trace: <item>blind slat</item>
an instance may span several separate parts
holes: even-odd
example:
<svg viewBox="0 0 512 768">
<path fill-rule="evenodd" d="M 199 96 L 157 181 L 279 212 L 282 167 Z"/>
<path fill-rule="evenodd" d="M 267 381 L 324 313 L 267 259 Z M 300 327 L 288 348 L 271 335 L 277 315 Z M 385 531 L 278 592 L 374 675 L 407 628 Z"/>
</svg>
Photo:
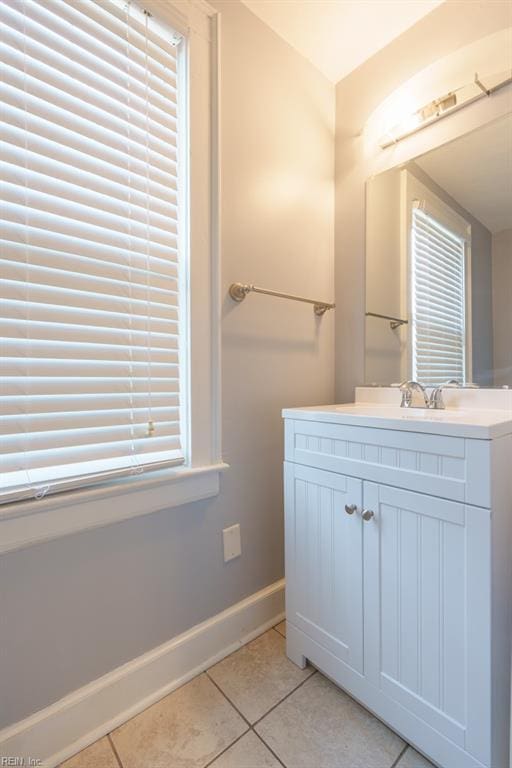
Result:
<svg viewBox="0 0 512 768">
<path fill-rule="evenodd" d="M 76 395 L 51 395 L 47 394 L 32 397 L 26 403 L 21 401 L 18 396 L 3 397 L 2 401 L 3 411 L 3 417 L 7 418 L 12 416 L 19 417 L 20 413 L 32 415 L 52 414 L 52 419 L 61 414 L 73 414 L 77 412 L 86 412 L 93 413 L 116 410 L 123 411 L 127 414 L 136 413 L 139 409 L 149 412 L 155 409 L 174 406 L 178 407 L 180 400 L 178 393 L 143 393 L 123 391 L 125 392 L 96 394 L 88 393 Z"/>
<path fill-rule="evenodd" d="M 109 344 L 71 342 L 61 342 L 44 340 L 15 338 L 4 338 L 3 343 L 3 351 L 6 357 L 21 357 L 26 360 L 30 359 L 45 360 L 68 360 L 71 352 L 75 360 L 103 361 L 124 360 L 132 360 L 136 362 L 147 362 L 148 358 L 147 343 L 137 346 L 133 344 L 121 344 L 117 345 Z M 170 339 L 165 348 L 151 348 L 151 363 L 178 363 L 177 348 L 177 339 Z"/>
<path fill-rule="evenodd" d="M 147 408 L 123 408 L 107 410 L 60 412 L 56 414 L 36 413 L 30 415 L 31 432 L 50 432 L 62 429 L 74 429 L 98 426 L 117 426 L 126 425 L 130 420 L 136 424 L 147 424 L 150 416 L 155 424 L 161 422 L 170 422 L 179 423 L 179 406 L 153 407 L 151 411 Z M 15 435 L 17 414 L 12 414 L 0 420 L 0 435 Z"/>
<path fill-rule="evenodd" d="M 28 397 L 34 395 L 48 395 L 122 393 L 133 391 L 147 394 L 151 392 L 162 393 L 176 393 L 179 389 L 179 383 L 178 379 L 151 377 L 151 388 L 147 377 L 130 377 L 129 384 L 126 377 L 103 377 L 99 376 L 83 378 L 56 376 L 39 377 L 27 375 L 25 378 L 3 376 L 2 389 L 2 397 L 9 396 Z"/>
<path fill-rule="evenodd" d="M 19 323 L 26 317 L 26 311 L 21 308 L 24 302 L 10 302 L 4 301 L 2 307 L 4 314 L 8 305 L 11 309 L 10 317 L 0 318 L 0 330 L 5 340 L 17 340 L 21 343 L 32 340 L 49 340 L 74 344 L 95 343 L 146 348 L 149 333 L 151 337 L 152 349 L 159 350 L 171 349 L 178 344 L 178 325 L 174 320 L 163 321 L 152 318 L 149 322 L 144 318 L 131 318 L 133 328 L 127 328 L 126 315 L 118 314 L 88 313 L 87 318 L 79 325 L 80 316 L 75 324 L 35 320 L 33 316 L 37 308 L 39 318 L 45 312 L 48 317 L 66 316 L 66 309 L 71 316 L 75 308 L 44 306 L 31 307 L 31 315 L 30 338 L 27 337 L 26 325 Z M 89 324 L 95 321 L 95 325 Z"/>
</svg>

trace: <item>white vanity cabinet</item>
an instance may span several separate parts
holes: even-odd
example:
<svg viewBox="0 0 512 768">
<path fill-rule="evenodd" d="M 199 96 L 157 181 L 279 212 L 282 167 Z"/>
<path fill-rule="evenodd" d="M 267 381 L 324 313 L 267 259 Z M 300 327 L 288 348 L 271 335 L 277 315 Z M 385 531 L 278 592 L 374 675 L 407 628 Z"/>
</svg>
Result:
<svg viewBox="0 0 512 768">
<path fill-rule="evenodd" d="M 307 410 L 286 410 L 285 502 L 287 653 L 300 666 L 308 659 L 442 768 L 508 768 L 508 735 L 510 720 L 510 633 L 511 611 L 512 435 L 483 439 L 464 436 L 472 430 L 454 429 L 451 434 L 415 433 L 413 421 L 404 430 L 338 423 L 335 412 Z"/>
</svg>

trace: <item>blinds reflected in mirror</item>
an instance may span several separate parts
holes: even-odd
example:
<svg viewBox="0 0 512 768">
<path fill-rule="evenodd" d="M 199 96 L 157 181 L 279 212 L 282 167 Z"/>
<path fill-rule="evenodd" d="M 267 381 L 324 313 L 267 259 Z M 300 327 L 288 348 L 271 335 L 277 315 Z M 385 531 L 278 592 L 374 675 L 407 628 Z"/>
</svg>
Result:
<svg viewBox="0 0 512 768">
<path fill-rule="evenodd" d="M 411 340 L 412 354 L 412 378 L 426 385 L 437 385 L 453 379 L 465 384 L 466 378 L 466 300 L 465 277 L 465 240 L 416 206 L 412 211 L 411 286 L 412 336 Z"/>
<path fill-rule="evenodd" d="M 0 502 L 90 484 L 114 475 L 183 462 L 180 411 L 180 263 L 181 259 L 179 141 L 182 92 L 180 34 L 158 25 L 146 12 L 131 3 L 55 0 L 0 0 L 2 83 L 2 207 L 0 267 L 1 279 L 1 471 Z"/>
</svg>

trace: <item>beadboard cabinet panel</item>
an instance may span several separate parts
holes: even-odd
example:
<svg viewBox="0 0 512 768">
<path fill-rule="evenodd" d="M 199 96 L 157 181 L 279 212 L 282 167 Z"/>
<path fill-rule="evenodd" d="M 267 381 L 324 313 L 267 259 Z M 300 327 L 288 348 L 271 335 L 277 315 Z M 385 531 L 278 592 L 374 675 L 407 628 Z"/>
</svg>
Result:
<svg viewBox="0 0 512 768">
<path fill-rule="evenodd" d="M 286 599 L 288 614 L 295 625 L 323 645 L 337 657 L 355 669 L 362 672 L 363 664 L 363 598 L 362 521 L 357 512 L 347 513 L 344 506 L 354 505 L 360 508 L 362 501 L 362 481 L 299 465 L 285 464 L 286 520 L 286 569 L 290 576 L 287 585 Z"/>
<path fill-rule="evenodd" d="M 466 749 L 469 743 L 481 745 L 475 757 L 485 762 L 490 756 L 490 677 L 484 673 L 490 668 L 490 512 L 462 504 L 376 484 L 364 482 L 364 505 L 375 511 L 375 517 L 364 529 L 365 579 L 380 586 L 378 606 L 365 616 L 366 658 L 365 672 L 369 680 L 387 696 L 406 707 L 452 741 Z M 478 696 L 469 697 L 470 679 L 474 674 L 486 683 L 480 687 Z M 481 584 L 478 594 L 472 588 L 475 583 Z"/>
</svg>

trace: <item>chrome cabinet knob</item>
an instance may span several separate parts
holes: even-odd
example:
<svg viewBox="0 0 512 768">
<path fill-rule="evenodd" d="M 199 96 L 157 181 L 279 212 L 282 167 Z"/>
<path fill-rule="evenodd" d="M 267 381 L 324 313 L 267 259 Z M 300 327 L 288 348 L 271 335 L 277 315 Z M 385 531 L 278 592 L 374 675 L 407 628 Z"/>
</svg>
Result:
<svg viewBox="0 0 512 768">
<path fill-rule="evenodd" d="M 346 504 L 345 507 L 345 512 L 350 515 L 355 514 L 353 513 L 357 511 L 357 505 L 355 504 L 349 504 L 351 505 Z"/>
<path fill-rule="evenodd" d="M 374 517 L 374 513 L 372 510 L 368 509 L 364 509 L 362 513 L 362 517 L 364 521 L 368 521 L 370 520 Z"/>
</svg>

